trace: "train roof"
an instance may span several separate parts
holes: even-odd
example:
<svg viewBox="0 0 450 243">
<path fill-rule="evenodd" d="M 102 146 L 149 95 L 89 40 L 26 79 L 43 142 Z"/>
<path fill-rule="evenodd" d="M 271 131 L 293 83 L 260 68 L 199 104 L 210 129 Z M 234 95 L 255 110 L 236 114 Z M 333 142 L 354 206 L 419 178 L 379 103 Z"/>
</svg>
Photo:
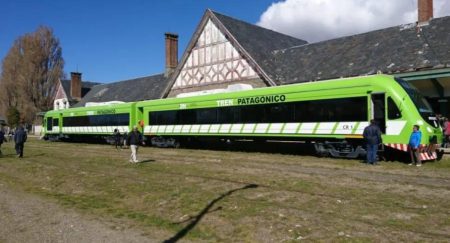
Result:
<svg viewBox="0 0 450 243">
<path fill-rule="evenodd" d="M 54 114 L 65 113 L 75 112 L 92 111 L 107 109 L 113 109 L 128 108 L 137 102 L 127 102 L 129 103 L 114 104 L 102 105 L 98 106 L 80 107 L 75 107 L 67 109 L 56 110 L 52 110 L 45 113 L 45 116 Z"/>
<path fill-rule="evenodd" d="M 375 85 L 379 87 L 384 86 L 385 89 L 392 88 L 392 82 L 395 82 L 393 76 L 382 74 L 377 74 L 373 75 L 326 80 L 318 82 L 312 82 L 292 84 L 279 86 L 258 88 L 250 90 L 231 92 L 211 94 L 179 98 L 169 98 L 154 100 L 150 100 L 137 102 L 137 106 L 144 106 L 150 103 L 169 103 L 186 101 L 186 102 L 199 100 L 235 98 L 241 95 L 264 95 L 278 93 L 290 93 L 294 87 L 304 87 L 305 89 L 312 88 L 316 89 L 319 88 L 328 89 L 326 90 L 351 86 L 362 86 Z"/>
</svg>

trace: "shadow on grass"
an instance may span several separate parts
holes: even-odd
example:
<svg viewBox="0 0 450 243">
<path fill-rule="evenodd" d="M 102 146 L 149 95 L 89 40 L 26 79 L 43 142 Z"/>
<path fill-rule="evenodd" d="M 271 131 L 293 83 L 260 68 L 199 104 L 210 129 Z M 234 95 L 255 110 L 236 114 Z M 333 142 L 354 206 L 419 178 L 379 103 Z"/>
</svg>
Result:
<svg viewBox="0 0 450 243">
<path fill-rule="evenodd" d="M 15 157 L 18 156 L 14 153 L 8 154 L 10 153 L 6 154 L 8 153 L 3 153 L 1 154 L 0 155 L 0 159 L 1 157 L 6 158 L 11 157 Z"/>
<path fill-rule="evenodd" d="M 23 158 L 27 158 L 38 157 L 46 156 L 48 154 L 42 153 L 38 154 L 34 154 L 30 155 L 24 154 Z M 6 158 L 17 158 L 17 154 L 15 153 L 11 153 L 7 154 L 0 154 L 0 159 L 1 157 Z"/>
<path fill-rule="evenodd" d="M 155 162 L 155 160 L 151 159 L 146 159 L 148 160 L 143 160 L 139 162 L 139 164 L 146 163 Z"/>
<path fill-rule="evenodd" d="M 27 156 L 28 157 L 40 157 L 48 155 L 44 153 L 39 153 L 41 154 L 35 154 Z"/>
<path fill-rule="evenodd" d="M 237 191 L 242 190 L 254 188 L 258 188 L 258 185 L 254 184 L 249 184 L 243 187 L 231 190 L 221 195 L 213 200 L 198 214 L 194 217 L 191 217 L 181 222 L 173 223 L 176 224 L 180 224 L 186 222 L 191 221 L 189 224 L 172 237 L 162 242 L 168 243 L 171 243 L 176 242 L 182 238 L 194 228 L 203 217 L 205 214 L 220 210 L 223 208 L 219 207 L 213 210 L 210 210 L 217 202 Z"/>
</svg>

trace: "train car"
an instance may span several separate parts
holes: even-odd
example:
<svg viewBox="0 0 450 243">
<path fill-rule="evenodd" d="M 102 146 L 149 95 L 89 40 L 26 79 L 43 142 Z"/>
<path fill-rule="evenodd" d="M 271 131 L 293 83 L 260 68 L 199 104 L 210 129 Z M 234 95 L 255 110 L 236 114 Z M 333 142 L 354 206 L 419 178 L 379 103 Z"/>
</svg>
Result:
<svg viewBox="0 0 450 243">
<path fill-rule="evenodd" d="M 84 107 L 50 111 L 45 114 L 44 121 L 44 130 L 45 138 L 52 140 L 85 141 L 103 141 L 108 139 L 113 133 L 114 129 L 118 129 L 121 133 L 125 133 L 131 130 L 133 125 L 137 124 L 139 114 L 135 108 L 136 103 L 125 103 L 121 104 L 107 105 Z"/>
<path fill-rule="evenodd" d="M 442 141 L 442 131 L 428 103 L 412 85 L 400 79 L 385 75 L 374 75 L 372 76 L 358 77 L 254 89 L 252 90 L 178 98 L 174 98 L 137 102 L 136 107 L 142 115 L 144 123 L 144 134 L 151 139 L 152 144 L 163 147 L 177 146 L 188 139 L 199 139 L 206 138 L 232 140 L 244 139 L 252 141 L 270 140 L 289 141 L 300 141 L 314 144 L 317 154 L 338 157 L 356 158 L 365 154 L 362 132 L 371 119 L 375 119 L 381 128 L 383 143 L 389 151 L 407 152 L 407 146 L 413 125 L 418 124 L 422 132 L 421 153 L 422 160 L 431 160 L 437 157 L 436 149 Z"/>
</svg>

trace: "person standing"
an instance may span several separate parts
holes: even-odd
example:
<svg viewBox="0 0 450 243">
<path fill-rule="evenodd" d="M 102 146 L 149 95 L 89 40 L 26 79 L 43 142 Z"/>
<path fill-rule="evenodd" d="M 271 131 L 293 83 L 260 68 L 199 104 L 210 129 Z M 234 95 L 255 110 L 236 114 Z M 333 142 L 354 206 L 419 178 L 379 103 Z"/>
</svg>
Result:
<svg viewBox="0 0 450 243">
<path fill-rule="evenodd" d="M 144 144 L 143 142 L 141 133 L 138 130 L 136 126 L 134 126 L 133 129 L 133 131 L 129 133 L 127 139 L 127 143 L 130 147 L 131 151 L 130 162 L 133 163 L 138 163 L 137 154 L 139 145 Z"/>
<path fill-rule="evenodd" d="M 122 144 L 120 143 L 121 137 L 121 135 L 118 129 L 116 129 L 118 128 L 114 129 L 113 138 L 114 138 L 115 148 L 117 149 L 122 148 Z"/>
<path fill-rule="evenodd" d="M 127 143 L 128 133 L 126 132 L 124 132 L 123 137 L 124 137 L 123 142 L 122 148 L 123 146 L 123 148 L 127 148 Z"/>
<path fill-rule="evenodd" d="M 448 143 L 450 142 L 450 123 L 446 117 L 446 119 L 444 123 L 444 147 L 448 147 Z"/>
<path fill-rule="evenodd" d="M 411 159 L 411 163 L 408 165 L 412 165 L 414 164 L 419 167 L 422 165 L 420 157 L 420 153 L 419 148 L 421 140 L 422 135 L 420 129 L 419 125 L 414 125 L 413 127 L 413 131 L 410 137 L 409 144 L 409 148 Z"/>
<path fill-rule="evenodd" d="M 378 145 L 382 143 L 381 133 L 380 129 L 376 123 L 376 121 L 372 119 L 370 122 L 370 125 L 365 128 L 363 132 L 363 137 L 366 144 L 367 152 L 366 157 L 367 155 L 366 162 L 369 164 L 377 165 L 377 157 Z"/>
<path fill-rule="evenodd" d="M 1 147 L 3 142 L 4 142 L 5 138 L 5 134 L 2 127 L 1 129 L 0 127 L 0 155 L 2 155 Z"/>
<path fill-rule="evenodd" d="M 27 139 L 27 135 L 22 126 L 19 126 L 14 135 L 15 146 L 17 157 L 21 158 L 23 157 L 24 143 L 25 143 Z"/>
</svg>

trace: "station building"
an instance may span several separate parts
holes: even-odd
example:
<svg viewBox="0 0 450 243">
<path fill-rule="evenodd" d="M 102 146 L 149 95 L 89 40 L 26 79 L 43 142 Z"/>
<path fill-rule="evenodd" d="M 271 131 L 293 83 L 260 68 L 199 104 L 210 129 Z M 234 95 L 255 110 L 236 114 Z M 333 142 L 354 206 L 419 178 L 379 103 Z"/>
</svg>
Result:
<svg viewBox="0 0 450 243">
<path fill-rule="evenodd" d="M 309 82 L 382 73 L 401 77 L 417 87 L 430 103 L 435 111 L 450 117 L 450 16 L 433 19 L 433 0 L 418 0 L 418 18 L 417 22 L 319 42 L 313 43 L 254 25 L 211 10 L 206 10 L 180 59 L 178 57 L 178 35 L 173 33 L 165 33 L 166 68 L 164 72 L 150 76 L 104 84 L 81 82 L 81 73 L 72 73 L 71 83 L 80 81 L 79 85 L 70 85 L 73 92 L 80 96 L 68 96 L 67 85 L 61 82 L 56 101 L 67 101 L 75 106 L 83 106 L 90 102 L 121 101 L 125 102 L 173 97 L 182 93 L 201 92 L 209 90 L 225 89 L 231 85 L 241 84 L 250 85 L 254 88 Z M 59 104 L 55 108 L 64 107 Z"/>
</svg>

